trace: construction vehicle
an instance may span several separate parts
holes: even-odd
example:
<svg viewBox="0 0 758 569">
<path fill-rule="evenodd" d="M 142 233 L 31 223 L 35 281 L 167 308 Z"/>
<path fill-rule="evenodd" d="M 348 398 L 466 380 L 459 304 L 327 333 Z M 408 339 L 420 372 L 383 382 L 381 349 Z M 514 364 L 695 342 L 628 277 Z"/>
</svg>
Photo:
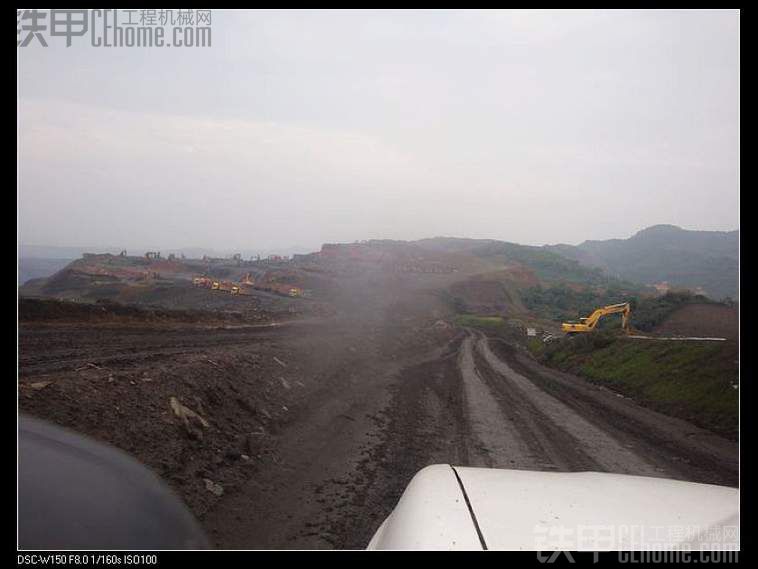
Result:
<svg viewBox="0 0 758 569">
<path fill-rule="evenodd" d="M 580 322 L 566 322 L 562 323 L 562 331 L 569 335 L 590 332 L 594 330 L 598 321 L 604 316 L 619 313 L 622 315 L 622 328 L 627 334 L 629 331 L 629 320 L 631 309 L 629 303 L 620 303 L 599 308 L 593 311 L 591 315 L 585 318 L 580 318 Z"/>
<path fill-rule="evenodd" d="M 208 288 L 223 292 L 229 292 L 236 295 L 241 293 L 241 287 L 229 281 L 221 281 L 213 280 L 207 277 L 202 276 L 200 277 L 194 277 L 192 280 L 194 286 Z"/>
<path fill-rule="evenodd" d="M 193 285 L 199 287 L 210 288 L 212 283 L 211 279 L 207 277 L 194 277 L 192 283 L 193 281 Z"/>
<path fill-rule="evenodd" d="M 224 280 L 219 282 L 219 286 L 212 290 L 218 290 L 222 292 L 228 292 L 232 294 L 240 294 L 240 287 L 233 282 Z"/>
</svg>

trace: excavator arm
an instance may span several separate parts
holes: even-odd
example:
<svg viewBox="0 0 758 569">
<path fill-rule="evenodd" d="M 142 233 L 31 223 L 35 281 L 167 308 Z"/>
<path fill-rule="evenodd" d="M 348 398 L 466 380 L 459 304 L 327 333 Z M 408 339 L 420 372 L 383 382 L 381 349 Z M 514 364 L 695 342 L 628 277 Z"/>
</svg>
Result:
<svg viewBox="0 0 758 569">
<path fill-rule="evenodd" d="M 622 329 L 628 331 L 629 318 L 631 311 L 629 303 L 620 303 L 596 309 L 591 315 L 585 318 L 580 318 L 580 322 L 566 322 L 562 323 L 562 331 L 569 334 L 587 332 L 591 332 L 595 327 L 598 321 L 604 316 L 612 314 L 621 313 L 622 317 Z"/>
</svg>

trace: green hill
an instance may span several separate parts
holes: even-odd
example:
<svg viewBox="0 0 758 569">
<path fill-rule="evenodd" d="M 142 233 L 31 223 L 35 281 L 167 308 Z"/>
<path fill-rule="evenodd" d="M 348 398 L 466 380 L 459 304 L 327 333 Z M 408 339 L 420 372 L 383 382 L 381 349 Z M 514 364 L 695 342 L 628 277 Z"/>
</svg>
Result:
<svg viewBox="0 0 758 569">
<path fill-rule="evenodd" d="M 605 273 L 599 268 L 585 265 L 578 261 L 543 247 L 522 245 L 498 240 L 438 237 L 414 242 L 425 249 L 453 253 L 460 253 L 504 264 L 517 263 L 531 269 L 540 280 L 547 283 L 558 282 L 570 282 L 579 284 L 602 285 L 617 281 L 617 279 Z"/>
<path fill-rule="evenodd" d="M 738 298 L 738 267 L 739 231 L 690 231 L 671 225 L 656 225 L 643 230 L 628 239 L 615 239 L 600 241 L 586 241 L 577 246 L 563 244 L 544 247 L 549 251 L 578 262 L 583 266 L 601 269 L 606 274 L 613 275 L 625 280 L 646 284 L 668 282 L 670 286 L 696 290 L 700 287 L 710 298 L 721 299 L 725 297 Z"/>
</svg>

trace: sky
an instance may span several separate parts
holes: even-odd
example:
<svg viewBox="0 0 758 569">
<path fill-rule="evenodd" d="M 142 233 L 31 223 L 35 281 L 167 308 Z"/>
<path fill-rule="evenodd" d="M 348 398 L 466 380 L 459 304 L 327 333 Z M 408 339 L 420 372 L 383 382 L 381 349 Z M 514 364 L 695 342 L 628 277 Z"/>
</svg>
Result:
<svg viewBox="0 0 758 569">
<path fill-rule="evenodd" d="M 690 229 L 730 230 L 739 228 L 739 11 L 251 11 L 211 10 L 211 47 L 93 47 L 88 37 L 47 37 L 47 48 L 34 41 L 18 50 L 18 185 L 20 244 L 141 248 L 270 249 L 377 238 L 404 239 L 444 236 L 500 239 L 526 244 L 579 243 L 587 239 L 624 238 L 647 226 L 666 222 Z"/>
</svg>

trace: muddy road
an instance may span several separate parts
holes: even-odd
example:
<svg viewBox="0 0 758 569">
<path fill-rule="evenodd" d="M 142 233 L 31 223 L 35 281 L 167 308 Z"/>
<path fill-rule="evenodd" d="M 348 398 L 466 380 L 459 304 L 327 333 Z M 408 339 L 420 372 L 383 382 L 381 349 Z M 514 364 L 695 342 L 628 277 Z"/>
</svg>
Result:
<svg viewBox="0 0 758 569">
<path fill-rule="evenodd" d="M 219 548 L 362 548 L 392 508 L 412 476 L 425 465 L 436 463 L 552 471 L 602 471 L 656 476 L 737 486 L 738 480 L 738 445 L 691 425 L 638 406 L 633 401 L 569 375 L 544 368 L 518 348 L 470 329 L 454 329 L 443 318 L 421 302 L 376 309 L 358 301 L 347 318 L 259 328 L 204 328 L 132 326 L 22 325 L 20 329 L 20 409 L 120 446 L 136 456 L 166 479 L 188 503 Z M 172 415 L 168 398 L 175 397 L 207 419 L 212 427 L 192 430 Z"/>
<path fill-rule="evenodd" d="M 349 420 L 343 415 L 319 416 L 323 423 L 302 426 L 284 446 L 291 445 L 291 462 L 271 471 L 265 487 L 257 480 L 243 499 L 229 497 L 230 507 L 217 509 L 208 519 L 209 526 L 219 530 L 219 545 L 226 547 L 362 548 L 389 512 L 413 474 L 428 464 L 439 463 L 549 471 L 599 471 L 654 476 L 737 486 L 738 482 L 738 445 L 684 422 L 655 413 L 604 389 L 588 385 L 583 380 L 546 369 L 509 346 L 472 331 L 465 331 L 422 361 L 407 366 L 373 384 L 372 390 L 351 403 Z M 265 499 L 267 513 L 275 511 L 275 518 L 249 514 Z M 238 527 L 221 537 L 233 507 Z"/>
</svg>

